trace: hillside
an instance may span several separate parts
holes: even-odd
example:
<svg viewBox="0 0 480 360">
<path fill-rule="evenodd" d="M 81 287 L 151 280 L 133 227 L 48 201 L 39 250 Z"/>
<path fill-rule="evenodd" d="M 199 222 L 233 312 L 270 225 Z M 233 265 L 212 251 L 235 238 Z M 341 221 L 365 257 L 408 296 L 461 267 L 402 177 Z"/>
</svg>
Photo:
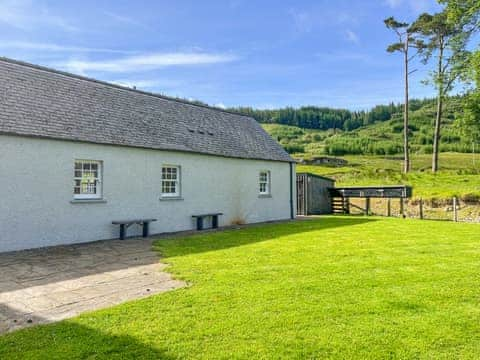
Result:
<svg viewBox="0 0 480 360">
<path fill-rule="evenodd" d="M 256 118 L 272 136 L 280 142 L 286 150 L 297 157 L 309 157 L 321 155 L 390 155 L 403 154 L 403 122 L 402 105 L 389 105 L 380 105 L 366 112 L 355 112 L 323 108 L 307 107 L 298 109 L 256 110 L 241 108 L 236 110 L 250 115 Z M 432 153 L 433 128 L 432 124 L 435 116 L 435 100 L 413 100 L 410 107 L 410 141 L 412 154 L 428 154 Z M 455 120 L 461 113 L 461 97 L 452 97 L 446 102 L 443 120 L 442 138 L 440 148 L 441 152 L 456 152 L 467 153 L 472 151 L 472 142 L 465 137 Z"/>
<path fill-rule="evenodd" d="M 435 100 L 413 100 L 410 109 L 410 142 L 412 157 L 412 171 L 409 175 L 402 174 L 403 138 L 403 120 L 402 107 L 394 104 L 376 107 L 369 112 L 352 113 L 345 110 L 337 110 L 310 107 L 298 109 L 296 117 L 292 117 L 292 110 L 250 110 L 249 115 L 254 116 L 271 135 L 296 159 L 310 159 L 317 156 L 336 156 L 348 160 L 348 165 L 338 167 L 298 165 L 296 170 L 309 172 L 334 178 L 338 185 L 359 185 L 404 184 L 414 186 L 414 199 L 420 198 L 432 202 L 444 203 L 450 201 L 454 195 L 465 203 L 480 202 L 480 155 L 472 154 L 472 144 L 462 133 L 455 120 L 461 112 L 461 97 L 452 97 L 446 102 L 443 123 L 441 144 L 440 171 L 435 175 L 430 172 L 433 134 L 433 120 L 435 116 Z M 345 119 L 360 118 L 368 124 L 349 130 L 344 126 L 350 124 L 345 120 L 342 127 L 329 127 L 330 120 L 322 124 L 316 123 L 309 127 L 302 127 L 276 123 L 280 122 L 287 123 L 294 121 L 305 124 L 305 118 L 327 118 L 341 115 Z M 316 111 L 317 115 L 311 115 Z"/>
</svg>

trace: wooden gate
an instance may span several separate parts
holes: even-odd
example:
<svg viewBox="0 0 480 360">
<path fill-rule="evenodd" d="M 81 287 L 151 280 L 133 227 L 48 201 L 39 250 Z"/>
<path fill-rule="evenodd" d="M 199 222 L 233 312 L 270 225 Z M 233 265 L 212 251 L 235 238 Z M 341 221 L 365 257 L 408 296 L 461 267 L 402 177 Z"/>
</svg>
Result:
<svg viewBox="0 0 480 360">
<path fill-rule="evenodd" d="M 303 174 L 298 174 L 300 175 L 297 175 L 296 183 L 297 189 L 297 207 L 296 205 L 297 211 L 297 215 L 307 215 L 307 202 L 306 204 L 307 198 L 307 176 Z"/>
</svg>

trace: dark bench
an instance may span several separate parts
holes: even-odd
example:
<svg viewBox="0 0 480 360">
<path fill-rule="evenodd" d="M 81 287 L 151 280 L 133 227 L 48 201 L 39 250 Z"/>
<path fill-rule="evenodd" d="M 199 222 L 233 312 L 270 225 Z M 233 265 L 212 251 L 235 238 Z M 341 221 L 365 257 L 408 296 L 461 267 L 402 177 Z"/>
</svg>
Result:
<svg viewBox="0 0 480 360">
<path fill-rule="evenodd" d="M 156 219 L 139 219 L 137 220 L 113 221 L 112 222 L 113 225 L 120 225 L 120 240 L 124 240 L 126 236 L 126 230 L 132 225 L 136 224 L 144 226 L 143 227 L 142 237 L 148 237 L 149 235 L 149 226 L 150 222 L 153 222 L 158 220 Z"/>
<path fill-rule="evenodd" d="M 203 230 L 203 222 L 204 218 L 209 217 L 213 218 L 212 219 L 212 228 L 214 229 L 218 228 L 218 216 L 223 215 L 223 213 L 210 213 L 208 214 L 192 215 L 192 218 L 196 218 L 197 230 Z"/>
</svg>

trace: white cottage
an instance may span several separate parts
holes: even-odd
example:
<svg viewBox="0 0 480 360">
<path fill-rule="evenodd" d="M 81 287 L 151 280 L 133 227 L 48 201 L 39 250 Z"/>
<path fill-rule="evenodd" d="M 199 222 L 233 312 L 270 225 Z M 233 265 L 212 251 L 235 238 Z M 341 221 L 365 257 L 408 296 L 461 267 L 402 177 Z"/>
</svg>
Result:
<svg viewBox="0 0 480 360">
<path fill-rule="evenodd" d="M 149 225 L 152 234 L 194 229 L 196 225 L 193 214 L 223 213 L 218 220 L 220 226 L 241 222 L 250 223 L 293 218 L 296 214 L 293 205 L 295 172 L 293 160 L 251 117 L 115 85 L 9 59 L 0 58 L 0 251 L 7 251 L 118 238 L 120 229 L 111 221 L 153 218 L 158 220 Z M 133 225 L 127 235 L 141 235 L 141 228 Z"/>
</svg>

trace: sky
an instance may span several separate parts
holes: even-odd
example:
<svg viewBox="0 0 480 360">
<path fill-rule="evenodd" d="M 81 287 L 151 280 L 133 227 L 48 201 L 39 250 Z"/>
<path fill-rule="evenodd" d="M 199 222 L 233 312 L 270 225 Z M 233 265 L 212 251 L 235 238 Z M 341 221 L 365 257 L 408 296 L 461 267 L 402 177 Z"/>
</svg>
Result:
<svg viewBox="0 0 480 360">
<path fill-rule="evenodd" d="M 68 1 L 0 0 L 0 55 L 144 90 L 167 95 L 199 100 L 218 107 L 249 106 L 261 109 L 310 105 L 353 109 L 367 109 L 378 104 L 403 101 L 402 55 L 387 53 L 385 49 L 396 37 L 384 27 L 383 19 L 392 15 L 403 21 L 413 21 L 421 12 L 433 12 L 439 9 L 434 0 L 361 0 L 273 1 L 267 0 L 177 1 L 110 1 L 96 0 Z M 411 97 L 421 98 L 433 96 L 434 90 L 421 82 L 428 74 L 428 68 L 417 62 L 411 81 Z"/>
</svg>

